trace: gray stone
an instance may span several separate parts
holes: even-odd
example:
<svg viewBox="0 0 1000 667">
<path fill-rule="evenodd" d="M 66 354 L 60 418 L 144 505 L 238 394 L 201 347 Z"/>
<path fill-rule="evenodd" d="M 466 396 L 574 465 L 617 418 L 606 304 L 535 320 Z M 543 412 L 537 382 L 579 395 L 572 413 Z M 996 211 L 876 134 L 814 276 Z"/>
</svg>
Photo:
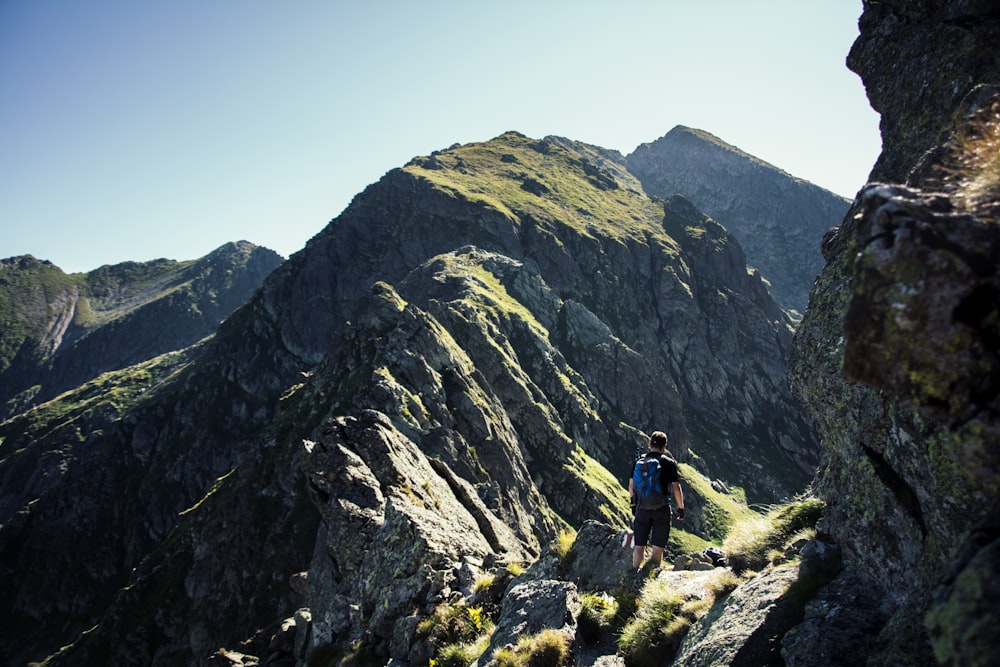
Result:
<svg viewBox="0 0 1000 667">
<path fill-rule="evenodd" d="M 780 567 L 764 573 L 738 587 L 692 626 L 684 639 L 672 664 L 681 667 L 707 667 L 715 665 L 728 665 L 732 667 L 759 667 L 780 661 L 780 639 L 798 620 L 792 606 L 783 598 L 799 575 L 794 567 Z"/>
<path fill-rule="evenodd" d="M 533 581 L 515 585 L 505 595 L 499 619 L 487 649 L 477 664 L 486 666 L 492 659 L 497 650 L 509 644 L 516 644 L 518 637 L 535 634 L 546 628 L 566 631 L 575 637 L 577 619 L 582 607 L 576 586 L 569 582 L 548 580 L 544 581 Z"/>
<path fill-rule="evenodd" d="M 622 548 L 623 532 L 599 521 L 588 521 L 579 530 L 573 545 L 567 556 L 568 563 L 563 578 L 576 584 L 581 591 L 610 591 L 620 585 L 623 577 L 631 574 L 632 549 Z"/>
</svg>

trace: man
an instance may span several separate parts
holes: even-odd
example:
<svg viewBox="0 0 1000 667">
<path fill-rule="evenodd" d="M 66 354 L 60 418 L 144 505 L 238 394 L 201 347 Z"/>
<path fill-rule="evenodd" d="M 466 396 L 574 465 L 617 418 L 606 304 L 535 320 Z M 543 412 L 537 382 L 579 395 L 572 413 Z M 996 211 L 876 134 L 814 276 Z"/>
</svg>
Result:
<svg viewBox="0 0 1000 667">
<path fill-rule="evenodd" d="M 652 546 L 650 562 L 654 567 L 659 567 L 668 538 L 671 524 L 671 516 L 667 493 L 672 493 L 677 506 L 677 520 L 684 520 L 684 501 L 676 462 L 666 450 L 667 435 L 660 431 L 654 431 L 650 437 L 649 451 L 637 460 L 629 487 L 630 498 L 636 507 L 633 524 L 634 540 L 632 566 L 637 569 L 642 567 L 647 544 Z M 643 474 L 658 476 L 658 488 L 654 478 L 644 483 Z M 647 487 L 652 489 L 647 495 L 639 492 Z"/>
</svg>

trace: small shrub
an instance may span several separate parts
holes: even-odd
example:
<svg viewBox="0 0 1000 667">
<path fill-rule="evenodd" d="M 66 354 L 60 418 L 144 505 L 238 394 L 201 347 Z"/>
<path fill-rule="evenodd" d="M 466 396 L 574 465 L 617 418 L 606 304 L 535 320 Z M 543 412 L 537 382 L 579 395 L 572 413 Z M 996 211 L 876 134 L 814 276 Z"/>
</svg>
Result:
<svg viewBox="0 0 1000 667">
<path fill-rule="evenodd" d="M 416 632 L 419 637 L 426 638 L 438 651 L 448 644 L 466 644 L 476 641 L 481 635 L 492 631 L 493 624 L 484 614 L 480 607 L 472 607 L 461 604 L 443 604 L 438 606 L 432 614 L 418 624 Z"/>
<path fill-rule="evenodd" d="M 481 607 L 461 604 L 442 604 L 435 609 L 434 613 L 419 623 L 416 629 L 417 636 L 426 639 L 435 649 L 434 663 L 439 667 L 466 667 L 478 659 L 487 648 L 494 626 Z"/>
<path fill-rule="evenodd" d="M 512 648 L 505 648 L 498 650 L 494 657 L 497 667 L 560 667 L 568 663 L 570 656 L 570 639 L 565 633 L 552 629 L 545 629 L 537 634 L 520 638 L 516 646 Z"/>
<path fill-rule="evenodd" d="M 689 626 L 691 621 L 675 623 L 684 602 L 680 596 L 669 588 L 668 582 L 664 579 L 653 579 L 644 586 L 641 592 L 636 613 L 623 629 L 618 639 L 618 646 L 625 659 L 627 665 L 637 667 L 656 667 L 668 661 L 667 657 L 675 652 L 681 638 Z"/>
<path fill-rule="evenodd" d="M 605 594 L 583 593 L 581 597 L 582 608 L 578 620 L 578 630 L 583 641 L 590 643 L 597 643 L 613 629 L 618 612 L 619 606 L 614 598 Z"/>
<path fill-rule="evenodd" d="M 576 531 L 570 528 L 567 528 L 560 531 L 557 538 L 553 543 L 551 548 L 553 553 L 562 561 L 566 561 L 568 555 L 575 541 L 576 535 Z"/>
</svg>

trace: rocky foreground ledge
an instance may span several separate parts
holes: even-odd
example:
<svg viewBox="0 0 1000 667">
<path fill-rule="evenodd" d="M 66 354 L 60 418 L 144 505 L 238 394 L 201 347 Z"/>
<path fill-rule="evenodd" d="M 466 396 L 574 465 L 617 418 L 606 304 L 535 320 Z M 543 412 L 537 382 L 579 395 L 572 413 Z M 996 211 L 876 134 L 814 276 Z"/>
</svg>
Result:
<svg viewBox="0 0 1000 667">
<path fill-rule="evenodd" d="M 676 570 L 673 565 L 636 571 L 630 567 L 631 550 L 623 547 L 624 532 L 597 521 L 588 521 L 566 551 L 555 541 L 541 558 L 515 576 L 510 570 L 468 591 L 445 591 L 445 599 L 435 615 L 448 621 L 435 626 L 429 621 L 400 624 L 392 642 L 394 654 L 407 653 L 407 661 L 393 660 L 396 665 L 461 664 L 450 647 L 441 645 L 447 634 L 461 635 L 459 620 L 471 611 L 474 638 L 468 650 L 482 650 L 475 665 L 505 665 L 518 652 L 530 651 L 530 640 L 555 631 L 565 651 L 563 658 L 577 665 L 667 664 L 688 665 L 763 665 L 768 664 L 819 665 L 823 659 L 809 638 L 788 632 L 803 620 L 806 602 L 818 584 L 829 580 L 840 567 L 840 549 L 820 538 L 800 541 L 778 564 L 738 577 L 726 566 Z M 268 633 L 262 633 L 238 649 L 220 649 L 209 661 L 214 666 L 326 664 L 344 658 L 308 650 L 312 614 L 305 608 Z M 642 620 L 659 629 L 651 637 L 643 637 Z M 633 637 L 634 643 L 623 647 L 622 637 Z M 698 560 L 691 555 L 678 558 L 684 563 Z M 674 601 L 674 610 L 663 605 L 663 599 Z M 620 625 L 629 616 L 633 627 Z M 484 619 L 493 614 L 496 622 Z"/>
</svg>

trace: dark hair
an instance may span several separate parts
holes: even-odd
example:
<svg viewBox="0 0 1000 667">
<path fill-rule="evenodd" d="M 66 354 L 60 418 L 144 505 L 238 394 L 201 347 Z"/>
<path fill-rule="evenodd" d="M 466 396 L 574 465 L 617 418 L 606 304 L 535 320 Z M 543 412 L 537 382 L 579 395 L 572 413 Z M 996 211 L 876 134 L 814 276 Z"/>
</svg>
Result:
<svg viewBox="0 0 1000 667">
<path fill-rule="evenodd" d="M 661 431 L 655 431 L 650 435 L 649 447 L 653 449 L 665 449 L 668 441 L 667 435 Z"/>
</svg>

